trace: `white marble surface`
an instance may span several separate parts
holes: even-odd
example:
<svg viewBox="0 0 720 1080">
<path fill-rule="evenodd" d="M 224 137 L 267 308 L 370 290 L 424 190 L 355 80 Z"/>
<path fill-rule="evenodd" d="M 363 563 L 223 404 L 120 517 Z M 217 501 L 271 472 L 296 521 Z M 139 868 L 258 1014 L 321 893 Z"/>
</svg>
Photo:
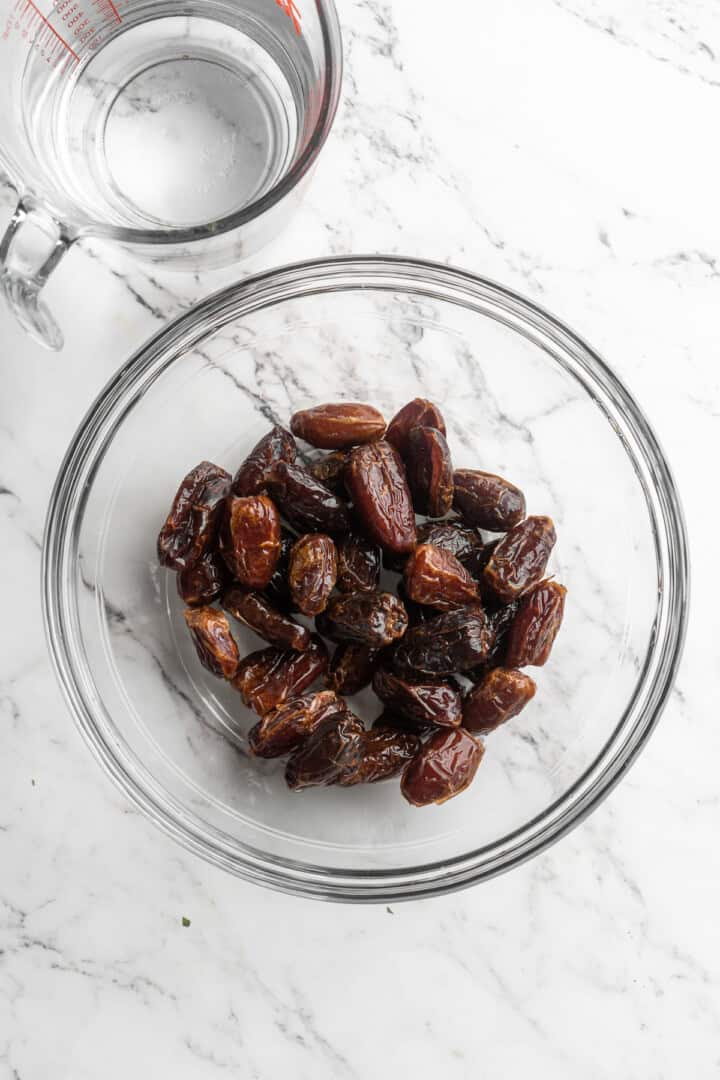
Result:
<svg viewBox="0 0 720 1080">
<path fill-rule="evenodd" d="M 720 1068 L 720 930 L 718 655 L 715 481 L 720 407 L 717 361 L 720 261 L 716 130 L 720 93 L 720 11 L 707 0 L 522 0 L 502 6 L 451 0 L 430 9 L 411 0 L 349 0 L 342 5 L 347 67 L 340 114 L 305 206 L 285 236 L 243 268 L 249 271 L 314 254 L 386 250 L 452 261 L 519 288 L 561 316 L 599 347 L 643 403 L 675 470 L 688 517 L 695 588 L 689 637 L 680 680 L 661 725 L 632 772 L 592 818 L 543 856 L 508 876 L 459 895 L 392 908 L 333 907 L 271 894 L 228 878 L 179 849 L 129 808 L 96 767 L 74 729 L 49 667 L 41 627 L 38 579 L 43 514 L 63 449 L 93 396 L 122 361 L 169 317 L 234 276 L 227 271 L 196 278 L 140 268 L 111 247 L 85 243 L 72 251 L 47 290 L 67 334 L 64 354 L 50 355 L 32 344 L 1 311 L 0 480 L 3 612 L 1 659 L 0 846 L 0 1080 L 115 1080 L 123 1077 L 241 1078 L 444 1077 L 664 1080 L 715 1078 Z"/>
</svg>

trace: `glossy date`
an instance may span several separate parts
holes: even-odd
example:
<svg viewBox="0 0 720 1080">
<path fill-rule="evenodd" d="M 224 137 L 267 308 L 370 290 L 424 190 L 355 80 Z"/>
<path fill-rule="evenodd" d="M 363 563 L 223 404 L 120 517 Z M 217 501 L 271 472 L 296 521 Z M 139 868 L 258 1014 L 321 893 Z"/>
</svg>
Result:
<svg viewBox="0 0 720 1080">
<path fill-rule="evenodd" d="M 450 510 L 453 504 L 453 470 L 450 452 L 444 435 L 436 429 L 428 427 L 413 427 L 408 434 L 403 459 L 405 464 L 414 506 L 417 513 L 436 518 L 444 517 Z"/>
<path fill-rule="evenodd" d="M 498 597 L 506 602 L 516 599 L 542 579 L 556 539 L 556 535 L 552 519 L 542 516 L 531 516 L 515 526 L 497 543 L 483 572 L 483 583 Z"/>
<path fill-rule="evenodd" d="M 290 554 L 288 574 L 291 596 L 296 607 L 306 616 L 316 616 L 325 609 L 336 582 L 338 571 L 337 549 L 332 539 L 324 534 L 315 533 L 305 535 L 294 544 Z"/>
<path fill-rule="evenodd" d="M 505 532 L 523 520 L 526 508 L 525 499 L 522 491 L 508 481 L 494 474 L 477 470 L 461 469 L 454 472 L 454 507 L 468 524 L 496 532 Z"/>
<path fill-rule="evenodd" d="M 229 473 L 210 462 L 203 461 L 186 475 L 176 492 L 170 512 L 160 531 L 157 542 L 157 552 L 160 565 L 180 571 L 185 569 L 201 558 L 214 545 L 224 510 L 225 499 L 230 489 L 231 478 Z"/>
<path fill-rule="evenodd" d="M 337 643 L 354 642 L 378 649 L 388 645 L 402 637 L 408 626 L 407 614 L 399 598 L 390 593 L 382 592 L 360 592 L 335 596 L 331 598 L 324 613 L 317 617 L 316 624 L 318 631 L 324 636 Z"/>
<path fill-rule="evenodd" d="M 290 617 L 274 608 L 269 599 L 260 592 L 233 587 L 225 593 L 221 603 L 224 609 L 236 619 L 246 625 L 270 644 L 282 649 L 290 649 L 302 652 L 310 646 L 311 638 L 310 631 Z"/>
<path fill-rule="evenodd" d="M 389 423 L 385 438 L 404 457 L 406 452 L 409 433 L 414 427 L 428 427 L 438 430 L 444 437 L 447 433 L 444 419 L 438 407 L 426 399 L 416 398 L 409 402 L 399 410 Z"/>
<path fill-rule="evenodd" d="M 541 583 L 522 597 L 517 612 L 508 633 L 505 663 L 508 667 L 541 666 L 546 663 L 563 619 L 566 593 L 565 587 L 554 581 L 548 580 Z"/>
<path fill-rule="evenodd" d="M 463 702 L 463 727 L 475 734 L 487 734 L 519 714 L 536 693 L 536 686 L 533 680 L 521 671 L 498 667 L 489 671 L 480 682 L 469 691 Z"/>
<path fill-rule="evenodd" d="M 489 620 L 480 607 L 458 609 L 445 613 L 409 629 L 394 651 L 393 668 L 402 676 L 417 672 L 433 675 L 445 675 L 468 670 L 483 662 L 490 652 L 495 637 Z"/>
<path fill-rule="evenodd" d="M 240 662 L 232 684 L 240 693 L 246 706 L 252 709 L 261 716 L 271 710 L 279 707 L 308 689 L 316 679 L 323 675 L 327 669 L 328 659 L 326 647 L 320 639 L 313 636 L 310 646 L 303 652 L 279 649 L 272 647 L 251 653 Z"/>
<path fill-rule="evenodd" d="M 378 442 L 359 447 L 352 451 L 346 470 L 345 481 L 348 492 L 354 504 L 356 514 L 368 535 L 373 541 L 394 554 L 408 553 L 415 546 L 416 538 L 415 518 L 410 491 L 402 462 L 396 450 L 388 442 Z"/>
<path fill-rule="evenodd" d="M 405 567 L 403 582 L 406 593 L 415 603 L 445 611 L 480 602 L 477 584 L 467 569 L 450 552 L 425 543 L 417 547 L 410 556 Z"/>
<path fill-rule="evenodd" d="M 376 590 L 379 582 L 382 562 L 381 551 L 379 547 L 355 531 L 342 538 L 338 546 L 338 571 L 337 586 L 340 591 L 347 593 L 363 591 L 371 592 Z"/>
<path fill-rule="evenodd" d="M 255 495 L 246 497 L 230 496 L 227 501 L 226 512 L 220 533 L 220 550 L 227 566 L 234 578 L 249 589 L 264 589 L 269 583 L 281 555 L 281 532 L 279 515 L 273 502 L 266 495 Z"/>
<path fill-rule="evenodd" d="M 429 723 L 441 727 L 458 727 L 462 719 L 462 698 L 459 690 L 449 683 L 436 680 L 413 681 L 403 678 L 384 667 L 379 667 L 373 678 L 373 688 L 376 694 L 392 713 L 400 714 L 408 720 L 421 725 Z"/>
<path fill-rule="evenodd" d="M 354 762 L 342 769 L 336 781 L 341 786 L 351 786 L 368 783 L 376 783 L 398 775 L 421 749 L 421 742 L 417 735 L 390 729 L 377 728 L 363 733 L 360 737 L 359 755 Z"/>
<path fill-rule="evenodd" d="M 339 694 L 350 696 L 355 694 L 370 684 L 378 662 L 379 650 L 371 648 L 364 644 L 347 643 L 338 645 L 330 661 L 326 682 L 327 687 Z"/>
<path fill-rule="evenodd" d="M 264 758 L 275 758 L 291 752 L 328 718 L 344 715 L 347 710 L 344 702 L 332 691 L 327 690 L 300 696 L 265 714 L 249 732 L 248 739 L 250 750 L 256 756 Z"/>
<path fill-rule="evenodd" d="M 294 435 L 318 448 L 334 450 L 371 442 L 383 437 L 386 425 L 381 413 L 371 405 L 357 403 L 322 404 L 321 405 L 297 412 L 291 417 L 291 429 Z"/>
<path fill-rule="evenodd" d="M 228 621 L 224 613 L 212 607 L 185 609 L 184 618 L 193 640 L 198 657 L 203 666 L 215 675 L 225 679 L 232 679 L 236 674 L 240 658 L 237 645 L 232 635 Z"/>
<path fill-rule="evenodd" d="M 475 738 L 462 728 L 437 732 L 432 736 L 405 770 L 401 783 L 401 793 L 410 804 L 418 807 L 443 803 L 466 790 L 474 778 L 484 754 L 484 748 Z"/>
<path fill-rule="evenodd" d="M 287 763 L 285 774 L 287 786 L 292 790 L 300 790 L 304 788 L 335 783 L 343 772 L 357 767 L 362 757 L 364 726 L 349 710 L 347 714 L 324 721 L 292 754 Z"/>
<path fill-rule="evenodd" d="M 176 582 L 178 594 L 187 606 L 204 606 L 209 604 L 221 594 L 229 579 L 229 574 L 222 559 L 217 551 L 210 550 L 177 574 Z"/>
<path fill-rule="evenodd" d="M 268 488 L 286 520 L 300 532 L 322 532 L 334 535 L 350 531 L 351 521 L 347 504 L 328 488 L 313 476 L 309 470 L 299 465 L 280 461 L 273 471 L 272 477 L 268 482 Z"/>
<path fill-rule="evenodd" d="M 280 426 L 276 426 L 259 441 L 237 471 L 232 483 L 232 490 L 235 495 L 244 496 L 260 494 L 263 490 L 276 465 L 280 461 L 292 463 L 296 460 L 297 447 L 291 434 Z"/>
</svg>

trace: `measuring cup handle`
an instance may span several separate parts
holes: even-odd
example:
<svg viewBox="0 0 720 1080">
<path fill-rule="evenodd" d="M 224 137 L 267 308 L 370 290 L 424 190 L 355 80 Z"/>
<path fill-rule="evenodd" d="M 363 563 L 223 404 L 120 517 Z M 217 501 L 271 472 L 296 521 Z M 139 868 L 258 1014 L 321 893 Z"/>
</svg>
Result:
<svg viewBox="0 0 720 1080">
<path fill-rule="evenodd" d="M 55 219 L 40 203 L 29 197 L 22 197 L 18 203 L 10 223 L 0 243 L 0 294 L 4 296 L 20 324 L 36 340 L 50 349 L 59 350 L 63 345 L 63 335 L 56 321 L 40 297 L 40 293 L 48 278 L 72 243 L 74 238 L 63 224 Z"/>
</svg>

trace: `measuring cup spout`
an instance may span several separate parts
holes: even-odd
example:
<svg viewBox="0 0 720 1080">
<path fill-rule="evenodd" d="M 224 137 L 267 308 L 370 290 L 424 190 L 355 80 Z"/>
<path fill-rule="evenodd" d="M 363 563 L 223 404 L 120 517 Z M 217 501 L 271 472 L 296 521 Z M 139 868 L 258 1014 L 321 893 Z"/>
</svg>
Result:
<svg viewBox="0 0 720 1080">
<path fill-rule="evenodd" d="M 74 239 L 67 227 L 57 220 L 35 199 L 25 195 L 18 203 L 10 223 L 0 243 L 0 295 L 4 296 L 19 322 L 28 333 L 47 348 L 57 350 L 63 347 L 63 335 L 56 321 L 40 297 L 40 293 L 48 278 L 72 243 Z"/>
</svg>

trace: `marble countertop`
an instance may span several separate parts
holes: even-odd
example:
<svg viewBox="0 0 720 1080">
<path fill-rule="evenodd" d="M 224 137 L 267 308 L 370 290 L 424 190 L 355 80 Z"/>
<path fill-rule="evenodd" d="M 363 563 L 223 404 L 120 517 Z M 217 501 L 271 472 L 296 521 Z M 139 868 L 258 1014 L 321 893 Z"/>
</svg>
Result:
<svg viewBox="0 0 720 1080">
<path fill-rule="evenodd" d="M 450 0 L 435 8 L 407 0 L 346 0 L 341 6 L 347 67 L 340 113 L 304 206 L 284 236 L 242 267 L 246 273 L 315 254 L 379 251 L 424 256 L 470 268 L 520 290 L 566 320 L 601 351 L 644 406 L 674 469 L 688 518 L 694 582 L 693 612 L 681 675 L 662 723 L 631 773 L 589 820 L 541 857 L 498 880 L 446 898 L 389 907 L 342 907 L 291 899 L 234 880 L 178 848 L 131 808 L 98 769 L 73 726 L 50 669 L 41 626 L 39 568 L 44 513 L 61 455 L 90 401 L 128 355 L 171 317 L 238 274 L 227 270 L 197 277 L 141 267 L 113 247 L 85 242 L 72 250 L 46 290 L 66 333 L 65 352 L 53 356 L 33 344 L 1 310 L 0 521 L 4 630 L 0 655 L 0 788 L 0 1080 L 116 1080 L 139 1077 L 341 1080 L 395 1075 L 512 1080 L 529 1075 L 566 1080 L 708 1080 L 720 1071 L 720 786 L 720 729 L 712 705 L 719 687 L 714 488 L 720 409 L 717 357 L 720 268 L 719 161 L 715 136 L 720 98 L 720 11 L 707 0 L 528 0 L 492 5 Z"/>
</svg>

